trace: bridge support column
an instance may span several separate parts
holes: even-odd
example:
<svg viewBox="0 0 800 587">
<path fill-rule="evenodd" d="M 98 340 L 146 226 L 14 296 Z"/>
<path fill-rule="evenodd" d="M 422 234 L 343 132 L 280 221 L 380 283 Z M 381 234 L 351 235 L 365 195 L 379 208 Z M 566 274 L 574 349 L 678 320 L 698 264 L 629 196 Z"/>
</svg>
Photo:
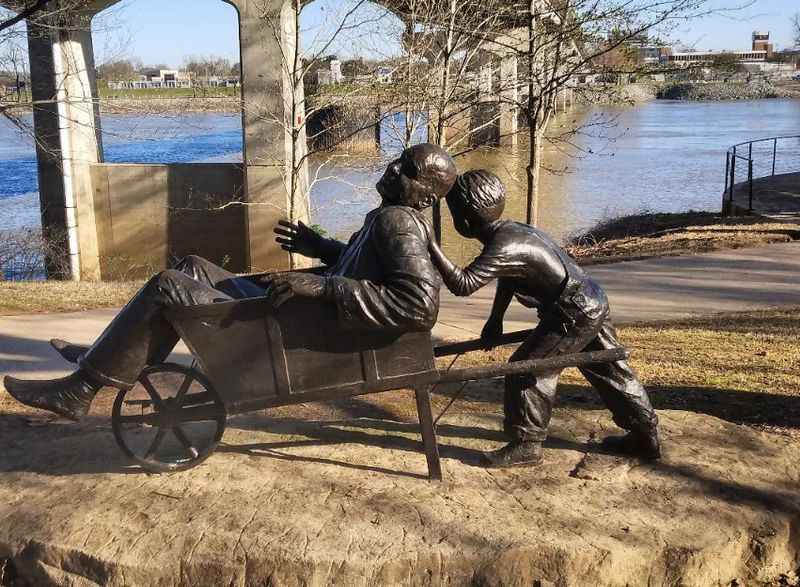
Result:
<svg viewBox="0 0 800 587">
<path fill-rule="evenodd" d="M 249 266 L 252 271 L 282 270 L 309 265 L 307 260 L 297 255 L 293 259 L 274 242 L 272 229 L 280 218 L 309 221 L 308 178 L 306 157 L 305 106 L 302 78 L 294 75 L 297 31 L 294 2 L 290 0 L 231 0 L 239 10 L 242 74 L 245 186 L 249 248 Z"/>
<path fill-rule="evenodd" d="M 42 230 L 50 246 L 46 256 L 46 269 L 49 277 L 94 280 L 100 278 L 97 234 L 94 215 L 93 192 L 90 177 L 90 166 L 102 159 L 93 49 L 90 27 L 92 13 L 82 13 L 73 18 L 70 23 L 56 27 L 43 26 L 28 22 L 28 34 L 34 126 L 36 138 Z"/>
<path fill-rule="evenodd" d="M 518 58 L 514 55 L 506 55 L 501 58 L 500 71 L 500 80 L 499 130 L 500 144 L 505 146 L 516 147 L 518 142 L 518 110 L 517 106 L 518 96 Z"/>
</svg>

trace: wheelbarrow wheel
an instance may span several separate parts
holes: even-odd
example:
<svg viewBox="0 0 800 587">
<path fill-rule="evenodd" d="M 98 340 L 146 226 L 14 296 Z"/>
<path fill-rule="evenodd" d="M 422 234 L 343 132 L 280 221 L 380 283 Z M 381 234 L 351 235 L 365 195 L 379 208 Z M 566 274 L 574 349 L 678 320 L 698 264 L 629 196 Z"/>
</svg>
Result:
<svg viewBox="0 0 800 587">
<path fill-rule="evenodd" d="M 145 368 L 133 388 L 119 391 L 113 406 L 112 427 L 115 438 L 122 451 L 145 469 L 152 472 L 165 472 L 186 470 L 201 463 L 214 451 L 224 432 L 226 419 L 224 404 L 205 376 L 196 369 L 172 363 L 164 363 Z"/>
</svg>

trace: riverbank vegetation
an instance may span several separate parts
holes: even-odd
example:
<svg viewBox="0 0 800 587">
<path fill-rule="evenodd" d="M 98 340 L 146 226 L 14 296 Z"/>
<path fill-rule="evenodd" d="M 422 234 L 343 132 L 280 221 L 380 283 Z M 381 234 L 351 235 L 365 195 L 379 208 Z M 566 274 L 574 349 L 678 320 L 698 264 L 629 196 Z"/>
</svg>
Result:
<svg viewBox="0 0 800 587">
<path fill-rule="evenodd" d="M 652 213 L 646 212 L 603 220 L 593 227 L 571 237 L 568 241 L 566 247 L 570 254 L 584 264 L 591 264 L 652 257 L 686 255 L 729 249 L 759 246 L 773 243 L 786 242 L 800 238 L 800 224 L 773 222 L 757 217 L 722 217 L 718 213 L 690 211 L 685 213 Z"/>
</svg>

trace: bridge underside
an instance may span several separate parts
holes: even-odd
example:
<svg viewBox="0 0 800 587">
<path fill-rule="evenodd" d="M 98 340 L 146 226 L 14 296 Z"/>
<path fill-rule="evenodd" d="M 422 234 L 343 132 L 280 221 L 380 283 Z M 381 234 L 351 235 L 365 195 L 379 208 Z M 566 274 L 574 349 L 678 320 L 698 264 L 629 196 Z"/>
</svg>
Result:
<svg viewBox="0 0 800 587">
<path fill-rule="evenodd" d="M 208 171 L 214 164 L 204 164 L 204 172 L 230 180 L 228 184 L 192 182 L 193 169 L 179 165 L 163 166 L 167 170 L 154 172 L 152 166 L 132 165 L 116 166 L 104 163 L 91 24 L 94 16 L 121 0 L 53 0 L 59 11 L 33 15 L 27 22 L 33 116 L 36 137 L 42 227 L 54 253 L 46 262 L 49 276 L 79 279 L 99 279 L 111 276 L 138 242 L 148 242 L 157 237 L 135 226 L 155 223 L 164 227 L 160 245 L 136 262 L 154 270 L 167 263 L 169 256 L 186 250 L 169 246 L 169 226 L 175 227 L 175 207 L 182 209 L 187 195 L 176 192 L 191 184 L 201 209 L 221 203 L 222 193 L 242 204 L 225 222 L 232 222 L 239 228 L 221 236 L 212 223 L 201 231 L 204 243 L 215 237 L 226 239 L 232 252 L 227 255 L 216 245 L 211 256 L 233 257 L 235 269 L 259 271 L 288 269 L 302 264 L 275 245 L 270 232 L 279 218 L 308 219 L 309 211 L 305 155 L 307 151 L 302 84 L 294 84 L 281 55 L 294 55 L 295 27 L 293 0 L 224 0 L 238 10 L 241 51 L 243 146 L 244 164 L 236 169 L 224 163 L 214 172 Z M 500 140 L 513 144 L 517 132 L 516 91 L 517 62 L 515 54 L 488 53 L 480 72 L 482 94 L 495 103 Z M 385 0 L 377 2 L 403 18 L 413 9 L 410 1 Z M 108 225 L 117 224 L 113 211 L 125 208 L 129 230 L 107 230 Z M 0 5 L 18 11 L 36 4 L 32 1 L 0 0 Z M 500 89 L 493 87 L 493 59 L 499 59 Z"/>
</svg>

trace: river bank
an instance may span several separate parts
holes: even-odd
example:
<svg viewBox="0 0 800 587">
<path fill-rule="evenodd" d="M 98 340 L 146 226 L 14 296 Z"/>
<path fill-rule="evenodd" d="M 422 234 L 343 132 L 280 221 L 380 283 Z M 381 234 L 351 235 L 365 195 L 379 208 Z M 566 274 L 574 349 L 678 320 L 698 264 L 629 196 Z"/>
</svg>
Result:
<svg viewBox="0 0 800 587">
<path fill-rule="evenodd" d="M 659 257 L 694 255 L 715 251 L 764 246 L 770 244 L 800 240 L 800 224 L 789 222 L 777 222 L 754 216 L 724 217 L 714 212 L 690 211 L 681 213 L 646 213 L 623 216 L 602 221 L 593 227 L 570 238 L 564 247 L 582 265 L 592 265 Z"/>
<path fill-rule="evenodd" d="M 783 82 L 779 84 L 763 81 L 750 82 L 752 83 L 734 82 L 681 82 L 662 85 L 656 92 L 657 99 L 697 101 L 757 100 L 762 99 L 791 98 L 800 98 L 800 84 Z"/>
<path fill-rule="evenodd" d="M 177 96 L 141 97 L 104 97 L 99 100 L 100 114 L 115 115 L 149 115 L 156 116 L 186 114 L 206 114 L 210 113 L 227 114 L 237 114 L 241 112 L 241 98 L 237 96 Z M 0 110 L 7 110 L 10 114 L 18 116 L 29 115 L 32 109 L 28 103 L 6 102 L 0 101 Z"/>
</svg>

